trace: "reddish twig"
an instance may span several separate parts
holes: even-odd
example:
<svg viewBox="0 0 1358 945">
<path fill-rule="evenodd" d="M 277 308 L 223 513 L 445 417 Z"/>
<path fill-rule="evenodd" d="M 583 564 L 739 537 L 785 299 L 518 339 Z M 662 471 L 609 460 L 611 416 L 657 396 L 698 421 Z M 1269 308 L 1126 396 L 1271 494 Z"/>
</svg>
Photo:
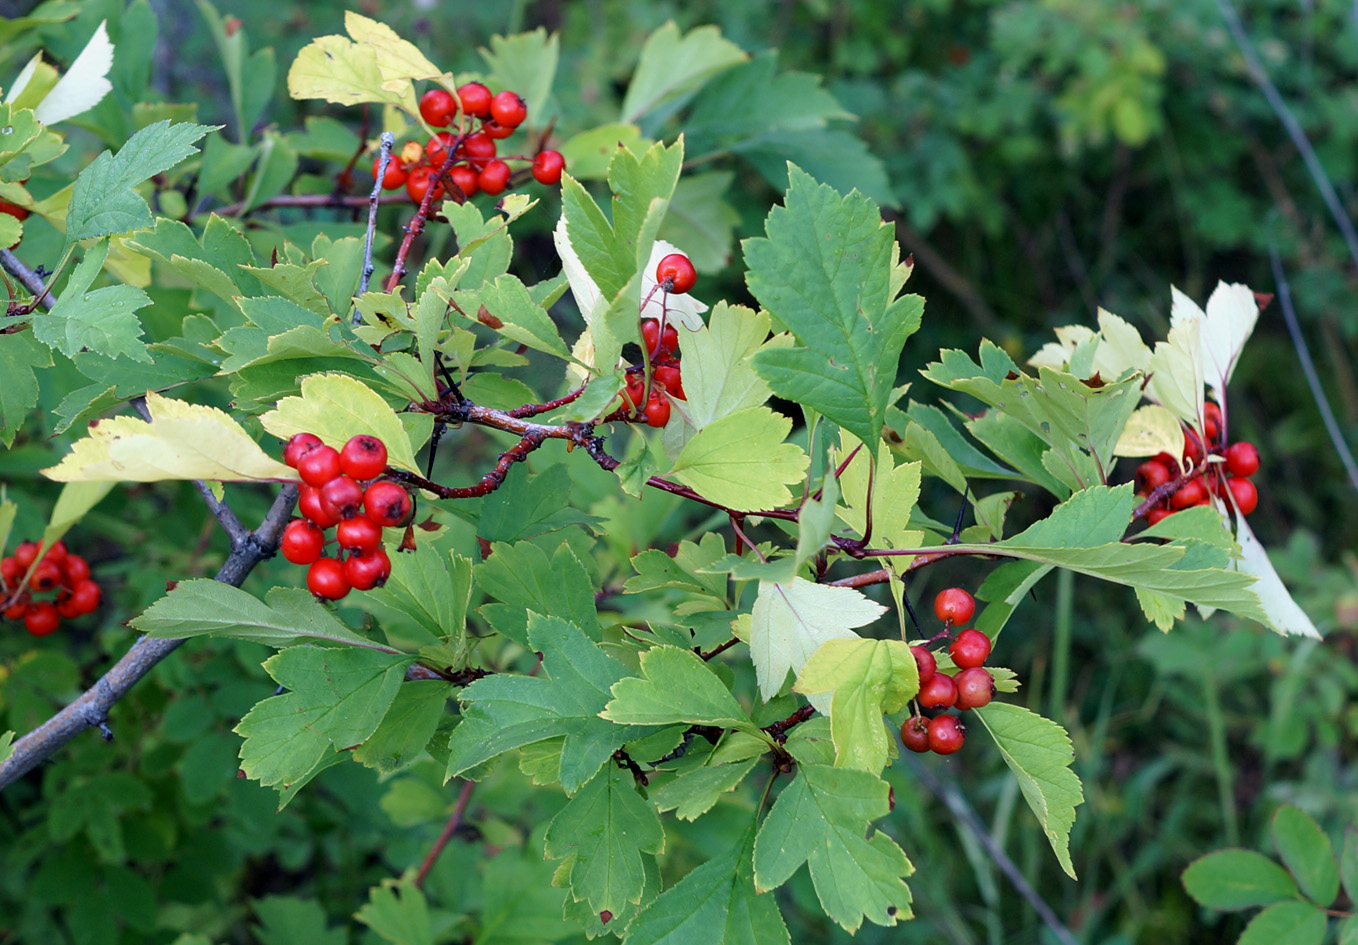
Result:
<svg viewBox="0 0 1358 945">
<path fill-rule="evenodd" d="M 705 653 L 699 653 L 700 657 L 703 661 L 708 661 L 739 643 L 739 638 L 734 637 Z"/>
<path fill-rule="evenodd" d="M 462 823 L 470 798 L 475 788 L 476 782 L 468 780 L 464 782 L 453 811 L 439 836 L 422 863 L 413 881 L 416 887 L 421 887 L 437 860 Z"/>
<path fill-rule="evenodd" d="M 767 733 L 780 745 L 786 741 L 788 730 L 809 719 L 817 711 L 809 704 L 799 708 L 785 719 L 773 723 L 761 729 Z"/>
<path fill-rule="evenodd" d="M 405 228 L 405 234 L 393 264 L 393 270 L 385 285 L 385 292 L 393 292 L 407 271 L 405 265 L 416 236 L 422 232 L 437 194 L 438 187 L 431 184 L 419 204 L 415 214 Z M 467 135 L 461 133 L 446 147 L 446 158 L 434 178 L 441 183 L 458 157 L 457 151 Z"/>
</svg>

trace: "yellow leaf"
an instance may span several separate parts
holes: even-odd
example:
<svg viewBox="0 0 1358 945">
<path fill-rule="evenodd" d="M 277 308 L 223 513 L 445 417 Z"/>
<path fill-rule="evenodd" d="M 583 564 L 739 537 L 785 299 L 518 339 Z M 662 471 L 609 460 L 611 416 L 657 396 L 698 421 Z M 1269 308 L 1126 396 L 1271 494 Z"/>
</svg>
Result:
<svg viewBox="0 0 1358 945">
<path fill-rule="evenodd" d="M 346 30 L 356 43 L 370 47 L 375 51 L 377 65 L 383 80 L 383 88 L 390 91 L 399 91 L 409 87 L 409 80 L 419 80 L 439 77 L 444 73 L 431 63 L 414 45 L 400 37 L 396 32 L 386 25 L 348 10 L 345 16 Z"/>
<path fill-rule="evenodd" d="M 408 435 L 400 419 L 382 397 L 354 378 L 338 374 L 322 374 L 305 378 L 301 383 L 301 396 L 287 397 L 280 401 L 275 409 L 263 415 L 260 420 L 266 430 L 284 440 L 299 432 L 312 432 L 328 445 L 338 449 L 353 435 L 368 434 L 380 438 L 386 446 L 391 464 L 414 471 L 418 469 Z"/>
<path fill-rule="evenodd" d="M 1155 405 L 1147 405 L 1137 409 L 1129 419 L 1114 449 L 1114 455 L 1129 457 L 1153 456 L 1163 451 L 1175 456 L 1182 456 L 1184 446 L 1184 434 L 1178 419 L 1168 409 Z"/>
<path fill-rule="evenodd" d="M 385 103 L 401 106 L 413 114 L 417 108 L 411 83 L 407 80 L 400 81 L 396 90 L 386 88 L 376 49 L 372 46 L 356 44 L 341 35 L 321 36 L 301 50 L 289 71 L 288 78 L 289 95 L 297 99 L 319 98 L 337 104 Z"/>
<path fill-rule="evenodd" d="M 117 417 L 92 423 L 89 435 L 75 444 L 72 452 L 57 465 L 42 472 L 55 481 L 74 482 L 191 480 L 260 481 L 297 481 L 296 471 L 270 458 L 234 420 L 218 409 L 170 399 L 149 391 L 145 399 L 152 419 L 149 423 L 134 417 Z"/>
</svg>

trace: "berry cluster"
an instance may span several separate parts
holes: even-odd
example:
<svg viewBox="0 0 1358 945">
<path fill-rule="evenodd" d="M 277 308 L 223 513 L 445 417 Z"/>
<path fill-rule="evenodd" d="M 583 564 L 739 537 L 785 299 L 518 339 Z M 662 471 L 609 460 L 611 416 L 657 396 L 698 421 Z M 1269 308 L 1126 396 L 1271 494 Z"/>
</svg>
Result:
<svg viewBox="0 0 1358 945">
<path fill-rule="evenodd" d="M 382 528 L 406 525 L 414 510 L 409 493 L 395 481 L 375 479 L 386 469 L 387 451 L 379 437 L 355 435 L 338 452 L 311 433 L 298 433 L 288 440 L 284 450 L 284 462 L 297 470 L 302 481 L 298 507 L 304 518 L 291 521 L 284 530 L 280 549 L 286 561 L 308 565 L 307 586 L 321 600 L 339 600 L 352 589 L 367 590 L 383 585 L 391 573 L 391 560 L 382 546 Z M 340 553 L 333 557 L 325 555 L 326 531 L 333 526 Z"/>
<path fill-rule="evenodd" d="M 630 411 L 639 411 L 645 422 L 652 427 L 663 427 L 670 419 L 671 407 L 667 394 L 677 400 L 685 400 L 679 359 L 676 355 L 678 347 L 678 331 L 671 325 L 662 326 L 657 319 L 645 318 L 640 321 L 646 359 L 652 366 L 650 391 L 646 389 L 644 365 L 635 365 L 629 368 L 627 385 L 623 392 L 625 408 Z M 675 253 L 666 256 L 658 263 L 655 275 L 658 289 L 668 294 L 686 294 L 696 282 L 696 272 L 689 258 L 682 254 Z"/>
<path fill-rule="evenodd" d="M 90 567 L 83 557 L 69 553 L 63 541 L 57 541 L 39 558 L 39 542 L 25 541 L 17 546 L 13 555 L 0 559 L 0 598 L 6 605 L 2 616 L 12 620 L 22 620 L 28 632 L 36 636 L 44 636 L 56 631 L 62 618 L 73 619 L 97 610 L 101 600 L 101 588 L 91 577 Z M 53 593 L 53 599 L 38 599 L 36 595 Z"/>
<path fill-rule="evenodd" d="M 450 193 L 460 193 L 465 201 L 480 191 L 496 196 L 508 188 L 512 172 L 506 160 L 529 161 L 528 157 L 497 158 L 497 140 L 509 138 L 528 116 L 524 101 L 515 91 L 507 90 L 494 94 L 480 82 L 470 82 L 458 87 L 456 95 L 442 88 L 433 88 L 423 95 L 418 106 L 423 120 L 435 128 L 450 127 L 461 113 L 464 117 L 457 131 L 438 131 L 422 148 L 417 142 L 408 142 L 399 155 L 393 155 L 381 183 L 386 190 L 405 188 L 412 200 L 422 202 L 432 186 L 435 201 Z M 553 185 L 560 181 L 565 166 L 563 156 L 555 150 L 541 150 L 531 160 L 533 177 L 542 184 Z M 441 178 L 439 175 L 451 148 L 455 159 Z M 479 121 L 479 130 L 472 131 L 465 119 Z M 373 173 L 376 178 L 380 165 L 380 155 L 374 159 Z"/>
<path fill-rule="evenodd" d="M 949 655 L 958 672 L 952 676 L 938 670 L 936 658 L 925 644 L 911 647 L 918 669 L 920 688 L 917 698 L 918 706 L 927 709 L 954 708 L 964 710 L 983 707 L 991 702 L 995 692 L 994 678 L 983 666 L 991 651 L 991 639 L 977 629 L 967 628 L 957 633 L 949 647 Z M 928 719 L 917 710 L 902 726 L 901 736 L 906 748 L 919 753 L 951 754 L 960 749 L 965 741 L 966 728 L 957 716 L 943 713 Z M 975 611 L 975 599 L 963 588 L 953 587 L 939 592 L 934 601 L 935 614 L 950 628 L 970 621 Z"/>
<path fill-rule="evenodd" d="M 1227 442 L 1220 409 L 1216 403 L 1206 402 L 1204 410 L 1204 432 L 1207 450 L 1195 431 L 1185 427 L 1185 445 L 1182 457 L 1161 453 L 1141 464 L 1136 471 L 1136 489 L 1143 500 L 1156 493 L 1158 499 L 1146 516 L 1148 524 L 1153 525 L 1179 510 L 1210 503 L 1213 494 L 1225 501 L 1229 494 L 1242 514 L 1249 515 L 1258 505 L 1258 491 L 1249 478 L 1259 469 L 1259 455 L 1255 446 L 1247 441 Z M 1203 462 L 1206 453 L 1219 456 L 1225 461 L 1207 464 L 1201 475 L 1192 477 L 1161 493 L 1155 491 L 1176 481 Z"/>
</svg>

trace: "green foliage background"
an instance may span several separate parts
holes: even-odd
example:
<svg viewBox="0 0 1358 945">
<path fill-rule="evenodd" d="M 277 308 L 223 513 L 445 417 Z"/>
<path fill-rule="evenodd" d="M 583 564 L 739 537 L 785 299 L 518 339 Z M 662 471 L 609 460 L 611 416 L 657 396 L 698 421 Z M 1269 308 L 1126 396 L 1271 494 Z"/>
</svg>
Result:
<svg viewBox="0 0 1358 945">
<path fill-rule="evenodd" d="M 615 118 L 644 38 L 671 17 L 684 28 L 710 22 L 748 51 L 777 50 L 779 69 L 816 73 L 856 121 L 835 119 L 831 130 L 861 136 L 868 151 L 826 146 L 821 175 L 844 189 L 857 184 L 897 215 L 897 237 L 919 264 L 911 288 L 928 298 L 924 327 L 907 343 L 902 383 L 943 348 L 990 338 L 1017 357 L 1035 351 L 1056 325 L 1091 322 L 1100 305 L 1161 336 L 1167 327 L 1166 277 L 1200 300 L 1220 278 L 1272 292 L 1266 248 L 1279 247 L 1318 364 L 1349 442 L 1358 442 L 1354 268 L 1296 153 L 1247 74 L 1214 0 L 951 1 L 599 3 L 444 4 L 371 10 L 441 63 L 475 68 L 490 36 L 544 26 L 561 34 L 555 101 L 564 127 L 588 127 Z M 1013 617 L 1004 661 L 1022 672 L 1021 701 L 1070 728 L 1088 798 L 1071 837 L 1078 884 L 1061 874 L 1000 760 L 984 749 L 926 765 L 965 792 L 1042 895 L 1085 942 L 1233 941 L 1241 920 L 1204 914 L 1184 894 L 1177 875 L 1195 855 L 1226 844 L 1264 845 L 1271 811 L 1283 799 L 1305 806 L 1331 831 L 1358 818 L 1354 655 L 1358 600 L 1354 498 L 1296 365 L 1276 304 L 1266 312 L 1233 382 L 1232 437 L 1254 440 L 1264 458 L 1260 508 L 1251 521 L 1328 640 L 1289 642 L 1227 619 L 1161 634 L 1147 626 L 1127 594 L 1063 574 Z M 90 942 L 368 942 L 382 939 L 350 918 L 377 883 L 421 862 L 454 801 L 435 762 L 380 782 L 354 764 L 329 770 L 278 815 L 275 792 L 232 777 L 240 740 L 229 730 L 274 685 L 259 665 L 270 651 L 252 644 L 194 641 L 116 707 L 112 746 L 88 734 L 0 799 L 0 941 Z M 567 936 L 549 864 L 529 852 L 563 798 L 525 793 L 521 778 L 497 775 L 477 792 L 473 829 L 456 839 L 430 876 L 431 927 L 461 941 L 449 904 L 506 920 L 478 943 L 552 941 Z M 74 25 L 42 30 L 42 45 L 68 63 L 97 21 L 158 15 L 158 33 L 129 27 L 111 101 L 91 115 L 41 187 L 57 190 L 99 150 L 126 140 L 132 101 L 197 102 L 196 119 L 241 136 L 211 33 L 193 5 L 85 2 Z M 886 823 L 920 869 L 911 881 L 918 920 L 890 930 L 863 927 L 856 942 L 1042 942 L 1040 923 L 942 804 L 900 763 L 890 771 L 898 807 Z M 1351 212 L 1358 210 L 1358 30 L 1349 3 L 1249 0 L 1236 6 Z M 120 614 L 137 613 L 163 594 L 165 578 L 210 574 L 225 550 L 210 518 L 170 513 L 198 502 L 188 485 L 118 489 L 82 524 L 82 541 Z M 34 642 L 21 633 L 0 637 L 0 729 L 25 731 L 83 688 L 131 639 L 111 618 L 101 627 Z M 274 45 L 278 80 L 309 38 L 341 29 L 330 4 L 232 4 L 255 45 Z M 715 135 L 711 168 L 730 175 L 735 239 L 754 236 L 781 188 L 760 151 L 729 161 Z M 35 476 L 65 445 L 43 433 L 0 455 L 0 478 L 39 500 L 21 508 L 16 534 L 36 534 L 56 491 Z M 618 524 L 616 541 L 659 548 L 701 527 L 655 496 Z M 847 940 L 820 912 L 804 872 L 780 894 L 794 941 Z M 706 818 L 691 848 L 667 853 L 667 879 L 728 848 L 745 824 Z M 321 108 L 262 88 L 248 123 L 290 131 Z M 916 601 L 949 584 L 977 585 L 975 564 L 931 566 L 910 588 Z M 594 515 L 620 515 L 597 472 L 569 464 L 577 496 L 596 495 Z M 442 469 L 459 482 L 494 445 L 469 436 Z M 714 297 L 748 301 L 739 270 L 708 266 Z M 275 560 L 253 577 L 260 587 L 295 581 L 295 568 Z M 242 489 L 235 508 L 249 522 L 264 514 L 269 497 Z M 74 380 L 56 369 L 42 379 L 45 411 Z M 61 238 L 35 226 L 23 249 L 40 260 Z M 550 245 L 545 228 L 523 243 L 522 267 Z M 682 109 L 646 134 L 673 136 L 689 117 Z M 8 47 L 2 74 L 8 82 L 28 50 Z M 305 160 L 323 191 L 335 166 Z M 922 501 L 936 510 L 956 501 L 940 493 Z"/>
</svg>

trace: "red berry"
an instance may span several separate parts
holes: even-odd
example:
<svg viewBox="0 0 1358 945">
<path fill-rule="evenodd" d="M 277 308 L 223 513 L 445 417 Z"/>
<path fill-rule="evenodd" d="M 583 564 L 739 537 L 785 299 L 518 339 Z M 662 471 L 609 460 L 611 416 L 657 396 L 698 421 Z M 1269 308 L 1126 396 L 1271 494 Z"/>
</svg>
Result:
<svg viewBox="0 0 1358 945">
<path fill-rule="evenodd" d="M 8 214 L 15 217 L 21 221 L 27 218 L 30 214 L 29 210 L 7 201 L 0 201 L 0 213 Z"/>
<path fill-rule="evenodd" d="M 959 587 L 949 587 L 939 592 L 935 597 L 934 608 L 936 616 L 947 624 L 954 626 L 965 624 L 970 621 L 975 612 L 975 600 L 969 592 Z"/>
<path fill-rule="evenodd" d="M 484 117 L 489 114 L 492 98 L 490 90 L 483 84 L 479 82 L 470 82 L 464 84 L 457 89 L 457 97 L 460 101 L 463 110 L 468 116 Z"/>
<path fill-rule="evenodd" d="M 340 451 L 340 463 L 342 472 L 355 480 L 364 481 L 372 479 L 379 475 L 385 470 L 387 461 L 387 451 L 382 440 L 374 436 L 360 434 L 351 438 Z"/>
<path fill-rule="evenodd" d="M 514 126 L 507 126 L 494 121 L 485 121 L 482 126 L 482 131 L 493 139 L 501 140 L 512 136 L 515 130 Z"/>
<path fill-rule="evenodd" d="M 508 185 L 512 171 L 504 161 L 494 160 L 487 163 L 477 176 L 477 184 L 480 190 L 492 196 L 502 193 Z"/>
<path fill-rule="evenodd" d="M 662 358 L 672 355 L 678 348 L 679 343 L 677 329 L 671 325 L 667 325 L 662 334 L 657 355 Z"/>
<path fill-rule="evenodd" d="M 450 124 L 457 111 L 457 101 L 451 93 L 441 88 L 432 88 L 421 97 L 419 104 L 419 110 L 422 117 L 430 126 L 442 127 Z"/>
<path fill-rule="evenodd" d="M 382 178 L 382 188 L 386 190 L 395 190 L 405 185 L 408 177 L 408 172 L 400 160 L 393 155 L 388 162 L 386 170 Z M 374 158 L 372 169 L 373 178 L 377 178 L 380 166 L 381 158 L 380 154 Z"/>
<path fill-rule="evenodd" d="M 324 445 L 320 438 L 310 433 L 299 433 L 292 436 L 285 445 L 283 455 L 285 464 L 296 469 L 301 458 L 317 447 Z"/>
<path fill-rule="evenodd" d="M 90 613 L 97 609 L 101 601 L 102 594 L 100 586 L 92 580 L 83 580 L 72 588 L 69 599 L 77 616 Z"/>
<path fill-rule="evenodd" d="M 939 754 L 950 754 L 955 752 L 963 746 L 966 732 L 966 727 L 953 715 L 941 715 L 936 717 L 929 722 L 928 738 L 931 750 Z"/>
<path fill-rule="evenodd" d="M 331 480 L 321 487 L 319 493 L 321 504 L 330 513 L 340 519 L 346 519 L 359 513 L 363 500 L 363 489 L 353 478 L 342 475 Z"/>
<path fill-rule="evenodd" d="M 935 675 L 937 668 L 937 662 L 932 652 L 922 645 L 911 646 L 911 651 L 917 665 L 919 682 L 921 686 Z"/>
<path fill-rule="evenodd" d="M 428 165 L 420 165 L 411 170 L 405 185 L 409 197 L 416 203 L 422 203 L 433 181 L 433 171 Z M 435 200 L 440 194 L 436 188 Z"/>
<path fill-rule="evenodd" d="M 1251 477 L 1259 468 L 1259 455 L 1257 449 L 1251 442 L 1241 441 L 1232 444 L 1225 450 L 1226 465 L 1227 471 L 1236 477 Z"/>
<path fill-rule="evenodd" d="M 664 427 L 670 419 L 671 409 L 670 401 L 654 392 L 646 407 L 644 413 L 646 423 L 652 427 Z"/>
<path fill-rule="evenodd" d="M 447 156 L 448 149 L 454 146 L 457 136 L 450 131 L 444 131 L 436 134 L 428 140 L 425 146 L 425 156 L 430 165 L 436 170 L 441 167 Z"/>
<path fill-rule="evenodd" d="M 61 564 L 68 555 L 68 550 L 63 541 L 58 540 L 49 547 L 44 554 L 44 559 L 57 564 Z"/>
<path fill-rule="evenodd" d="M 382 548 L 358 554 L 350 554 L 344 565 L 346 579 L 354 588 L 363 591 L 382 586 L 391 574 L 391 563 L 389 557 Z"/>
<path fill-rule="evenodd" d="M 955 705 L 958 709 L 970 709 L 982 707 L 990 703 L 995 693 L 994 679 L 988 671 L 980 667 L 971 667 L 963 670 L 953 677 L 959 693 Z"/>
<path fill-rule="evenodd" d="M 907 719 L 903 724 L 901 730 L 902 743 L 909 749 L 917 753 L 925 753 L 930 750 L 929 737 L 929 721 L 922 716 L 916 715 Z"/>
<path fill-rule="evenodd" d="M 490 104 L 490 114 L 492 119 L 499 124 L 512 129 L 517 127 L 526 119 L 527 111 L 525 102 L 517 93 L 510 90 L 504 90 L 495 95 Z"/>
<path fill-rule="evenodd" d="M 283 557 L 291 563 L 300 565 L 311 564 L 321 557 L 325 540 L 323 531 L 310 521 L 295 518 L 285 529 L 281 540 L 280 549 Z"/>
<path fill-rule="evenodd" d="M 1139 465 L 1136 472 L 1136 488 L 1140 493 L 1148 494 L 1158 487 L 1174 478 L 1173 474 L 1168 466 L 1157 460 L 1149 460 Z"/>
<path fill-rule="evenodd" d="M 69 620 L 78 618 L 82 614 L 79 610 L 76 602 L 72 595 L 71 591 L 63 589 L 59 594 L 55 602 L 59 616 L 63 619 Z"/>
<path fill-rule="evenodd" d="M 23 541 L 15 548 L 14 558 L 18 563 L 23 572 L 27 571 L 37 559 L 39 547 L 38 542 L 28 541 Z"/>
<path fill-rule="evenodd" d="M 648 357 L 658 355 L 657 349 L 660 341 L 660 332 L 658 320 L 649 318 L 641 320 L 641 328 L 643 341 Z"/>
<path fill-rule="evenodd" d="M 959 634 L 948 649 L 955 665 L 962 669 L 967 669 L 981 666 L 990 653 L 992 645 L 990 638 L 980 631 L 973 629 L 966 629 Z"/>
<path fill-rule="evenodd" d="M 926 708 L 945 708 L 951 706 L 956 702 L 957 690 L 954 679 L 945 673 L 937 672 L 921 685 L 918 695 L 919 704 Z"/>
<path fill-rule="evenodd" d="M 44 558 L 34 569 L 29 579 L 29 584 L 35 591 L 46 592 L 55 589 L 62 580 L 62 572 L 60 566 L 51 560 Z"/>
<path fill-rule="evenodd" d="M 363 495 L 363 505 L 368 518 L 378 525 L 384 527 L 395 527 L 403 525 L 408 521 L 413 511 L 413 504 L 410 496 L 405 489 L 396 483 L 388 480 L 381 480 L 369 486 Z"/>
<path fill-rule="evenodd" d="M 463 194 L 467 198 L 474 196 L 478 191 L 479 186 L 477 173 L 469 167 L 462 165 L 454 166 L 447 175 L 452 182 Z"/>
<path fill-rule="evenodd" d="M 13 604 L 4 610 L 4 617 L 8 619 L 15 620 L 23 619 L 30 604 L 30 598 L 26 591 Z"/>
<path fill-rule="evenodd" d="M 697 273 L 687 255 L 674 253 L 663 257 L 657 265 L 655 276 L 663 291 L 674 294 L 684 294 L 690 291 L 696 283 Z"/>
<path fill-rule="evenodd" d="M 624 406 L 630 409 L 635 409 L 642 406 L 645 396 L 645 387 L 643 378 L 638 375 L 630 375 L 624 391 L 625 402 Z"/>
<path fill-rule="evenodd" d="M 497 153 L 497 146 L 494 139 L 483 132 L 479 132 L 469 135 L 462 144 L 462 151 L 475 169 L 480 170 L 484 169 L 489 161 L 495 158 Z"/>
<path fill-rule="evenodd" d="M 1171 472 L 1172 476 L 1177 476 L 1180 470 L 1179 463 L 1179 459 L 1167 452 L 1161 452 L 1152 457 L 1152 460 L 1164 464 Z"/>
<path fill-rule="evenodd" d="M 382 528 L 365 515 L 357 515 L 340 522 L 337 527 L 336 536 L 341 549 L 351 552 L 370 552 L 380 548 L 382 541 Z"/>
<path fill-rule="evenodd" d="M 331 447 L 322 445 L 311 450 L 299 460 L 297 470 L 303 482 L 318 489 L 342 474 L 342 468 L 338 451 Z"/>
<path fill-rule="evenodd" d="M 662 385 L 668 393 L 677 399 L 682 400 L 686 399 L 684 395 L 680 368 L 676 366 L 665 365 L 656 368 L 653 374 L 654 379 Z"/>
<path fill-rule="evenodd" d="M 540 152 L 535 156 L 532 167 L 533 176 L 540 183 L 546 185 L 554 185 L 560 182 L 565 166 L 564 157 L 556 150 L 545 150 Z"/>
<path fill-rule="evenodd" d="M 54 603 L 45 601 L 33 603 L 29 606 L 23 618 L 27 631 L 34 636 L 45 636 L 56 630 L 60 623 L 60 615 Z"/>
<path fill-rule="evenodd" d="M 329 600 L 337 600 L 343 598 L 352 588 L 346 576 L 344 564 L 335 558 L 323 557 L 310 564 L 307 575 L 307 587 L 318 598 Z"/>
<path fill-rule="evenodd" d="M 10 556 L 0 560 L 0 577 L 5 587 L 13 589 L 25 571 L 14 557 Z"/>
<path fill-rule="evenodd" d="M 73 587 L 82 581 L 90 578 L 90 567 L 83 557 L 73 554 L 68 554 L 63 560 L 61 564 L 64 576 L 65 583 L 69 586 Z"/>
<path fill-rule="evenodd" d="M 1184 483 L 1169 498 L 1169 503 L 1173 509 L 1179 510 L 1202 504 L 1209 501 L 1209 495 L 1205 486 L 1199 478 L 1195 478 Z"/>
<path fill-rule="evenodd" d="M 1203 453 L 1201 444 L 1196 433 L 1186 428 L 1184 432 L 1185 442 L 1183 454 L 1185 468 L 1195 465 L 1202 459 Z"/>
<path fill-rule="evenodd" d="M 325 529 L 333 526 L 340 520 L 338 516 L 333 515 L 322 503 L 319 489 L 303 484 L 300 488 L 298 504 L 299 511 L 309 520 L 321 529 Z"/>
<path fill-rule="evenodd" d="M 1152 508 L 1147 514 L 1146 519 L 1148 525 L 1153 526 L 1157 524 L 1165 518 L 1172 514 L 1172 510 L 1161 507 Z"/>
<path fill-rule="evenodd" d="M 1257 489 L 1249 479 L 1241 477 L 1228 477 L 1227 485 L 1241 513 L 1247 515 L 1253 512 L 1257 506 L 1258 500 Z"/>
<path fill-rule="evenodd" d="M 1219 407 L 1215 402 L 1205 402 L 1203 416 L 1203 432 L 1209 442 L 1216 442 L 1221 434 L 1222 424 L 1222 415 Z"/>
</svg>

